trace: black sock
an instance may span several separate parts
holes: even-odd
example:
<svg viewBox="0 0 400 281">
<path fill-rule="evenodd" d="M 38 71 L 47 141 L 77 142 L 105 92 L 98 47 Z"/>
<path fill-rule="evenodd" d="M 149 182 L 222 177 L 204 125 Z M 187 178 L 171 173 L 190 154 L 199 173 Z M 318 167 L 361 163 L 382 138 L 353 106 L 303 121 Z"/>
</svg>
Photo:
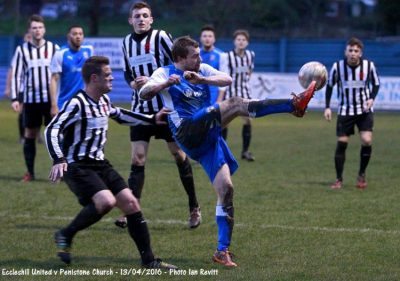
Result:
<svg viewBox="0 0 400 281">
<path fill-rule="evenodd" d="M 134 241 L 141 256 L 142 264 L 148 264 L 154 260 L 154 255 L 151 248 L 150 237 L 146 221 L 143 217 L 142 213 L 140 211 L 133 214 L 127 215 L 127 219 L 128 229 L 130 235 Z"/>
<path fill-rule="evenodd" d="M 36 152 L 36 148 L 35 139 L 33 138 L 26 138 L 25 140 L 23 149 L 26 166 L 28 171 L 30 175 L 34 176 L 34 164 Z"/>
<path fill-rule="evenodd" d="M 251 139 L 251 125 L 243 125 L 242 131 L 242 135 L 243 143 L 242 152 L 244 152 L 248 151 Z"/>
<path fill-rule="evenodd" d="M 187 156 L 186 156 L 185 160 L 181 163 L 176 163 L 178 168 L 181 181 L 188 196 L 189 203 L 189 207 L 191 211 L 195 208 L 199 206 L 198 203 L 196 196 L 195 187 L 193 177 L 192 168 L 189 160 Z"/>
<path fill-rule="evenodd" d="M 24 128 L 23 119 L 23 115 L 21 112 L 18 116 L 18 123 L 19 133 L 20 139 L 23 139 L 24 137 Z"/>
<path fill-rule="evenodd" d="M 131 165 L 131 170 L 130 175 L 128 181 L 129 188 L 133 191 L 132 192 L 137 199 L 140 199 L 144 184 L 145 174 L 144 170 L 145 168 L 146 167 L 142 166 Z"/>
<path fill-rule="evenodd" d="M 94 203 L 90 203 L 90 204 L 85 206 L 78 214 L 74 219 L 66 228 L 62 229 L 62 234 L 67 237 L 71 239 L 74 237 L 77 232 L 86 228 L 87 228 L 100 220 L 104 215 L 105 214 L 99 214 L 96 208 L 95 207 Z"/>
<path fill-rule="evenodd" d="M 226 127 L 227 128 L 223 128 L 222 131 L 222 136 L 224 140 L 227 140 L 228 132 L 228 128 Z"/>
<path fill-rule="evenodd" d="M 364 175 L 370 159 L 372 151 L 372 147 L 370 146 L 361 146 L 360 155 L 360 164 L 359 175 Z"/>
<path fill-rule="evenodd" d="M 335 167 L 338 181 L 339 180 L 343 180 L 343 172 L 345 160 L 346 157 L 345 156 L 346 149 L 348 144 L 345 142 L 338 141 L 335 153 Z"/>
</svg>

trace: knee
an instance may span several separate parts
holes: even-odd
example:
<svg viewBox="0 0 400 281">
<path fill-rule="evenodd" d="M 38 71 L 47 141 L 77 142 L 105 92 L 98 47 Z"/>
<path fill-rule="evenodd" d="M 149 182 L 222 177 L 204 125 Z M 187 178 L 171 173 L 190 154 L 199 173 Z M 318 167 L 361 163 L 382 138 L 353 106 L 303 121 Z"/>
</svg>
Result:
<svg viewBox="0 0 400 281">
<path fill-rule="evenodd" d="M 186 154 L 181 150 L 176 150 L 178 151 L 171 151 L 171 153 L 175 160 L 175 161 L 179 166 L 179 164 L 183 164 L 186 158 Z"/>
<path fill-rule="evenodd" d="M 236 106 L 240 105 L 243 101 L 243 98 L 235 96 L 236 97 L 233 97 L 229 99 L 228 100 L 229 105 L 232 106 Z"/>
<path fill-rule="evenodd" d="M 140 206 L 139 202 L 137 198 L 133 196 L 129 196 L 131 197 L 125 202 L 124 206 L 122 206 L 122 209 L 125 214 L 130 214 L 135 213 L 139 211 L 140 211 Z"/>
<path fill-rule="evenodd" d="M 145 153 L 141 153 L 141 152 L 139 153 L 135 153 L 132 158 L 132 164 L 138 166 L 144 166 L 146 161 L 146 157 Z"/>
<path fill-rule="evenodd" d="M 116 203 L 116 199 L 113 197 L 106 197 L 108 198 L 104 198 L 99 202 L 95 203 L 96 208 L 99 214 L 105 214 L 109 212 L 115 205 Z"/>
<path fill-rule="evenodd" d="M 361 142 L 362 146 L 371 146 L 372 144 L 372 137 L 365 137 L 361 139 Z"/>
</svg>

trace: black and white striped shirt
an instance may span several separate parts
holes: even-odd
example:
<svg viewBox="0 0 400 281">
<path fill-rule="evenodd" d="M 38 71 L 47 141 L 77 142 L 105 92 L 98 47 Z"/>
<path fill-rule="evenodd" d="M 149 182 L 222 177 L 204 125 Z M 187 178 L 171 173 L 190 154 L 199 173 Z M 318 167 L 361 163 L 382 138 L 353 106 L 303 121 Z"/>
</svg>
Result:
<svg viewBox="0 0 400 281">
<path fill-rule="evenodd" d="M 23 103 L 50 103 L 50 93 L 49 89 L 51 76 L 50 68 L 51 60 L 59 46 L 49 41 L 45 41 L 44 44 L 38 47 L 28 42 L 23 43 L 17 47 L 12 61 L 11 100 L 16 102 L 19 92 L 23 92 Z"/>
<path fill-rule="evenodd" d="M 240 56 L 233 50 L 228 52 L 224 55 L 223 62 L 223 71 L 227 73 L 231 76 L 233 80 L 231 85 L 226 88 L 225 99 L 237 96 L 244 98 L 251 98 L 250 78 L 252 71 L 253 73 L 254 65 L 255 53 L 249 50 L 245 50 L 244 55 Z"/>
<path fill-rule="evenodd" d="M 366 101 L 371 98 L 374 99 L 378 93 L 380 82 L 374 63 L 372 61 L 365 59 L 361 59 L 360 64 L 357 66 L 353 67 L 347 64 L 347 60 L 341 60 L 334 63 L 330 71 L 326 92 L 326 108 L 329 108 L 333 88 L 336 83 L 337 85 L 337 93 L 339 102 L 338 107 L 338 115 L 349 116 L 359 115 L 363 113 L 366 105 Z"/>
<path fill-rule="evenodd" d="M 104 160 L 104 148 L 107 138 L 108 120 L 109 116 L 119 123 L 129 125 L 135 125 L 141 122 L 154 123 L 153 116 L 136 113 L 120 108 L 113 106 L 108 95 L 104 94 L 97 102 L 92 99 L 81 89 L 75 96 L 64 105 L 62 109 L 53 119 L 46 129 L 45 133 L 47 149 L 55 164 L 65 162 L 69 163 L 86 160 Z"/>
<path fill-rule="evenodd" d="M 171 36 L 163 30 L 155 30 L 151 29 L 147 32 L 142 34 L 133 33 L 126 36 L 123 41 L 123 49 L 125 66 L 124 70 L 125 74 L 125 78 L 128 84 L 139 76 L 146 76 L 150 77 L 157 68 L 171 64 L 173 62 L 171 50 L 173 42 Z M 163 106 L 161 98 L 158 94 L 151 101 L 144 101 L 139 99 L 138 92 L 134 90 L 132 98 L 132 111 L 149 114 L 157 113 Z"/>
</svg>

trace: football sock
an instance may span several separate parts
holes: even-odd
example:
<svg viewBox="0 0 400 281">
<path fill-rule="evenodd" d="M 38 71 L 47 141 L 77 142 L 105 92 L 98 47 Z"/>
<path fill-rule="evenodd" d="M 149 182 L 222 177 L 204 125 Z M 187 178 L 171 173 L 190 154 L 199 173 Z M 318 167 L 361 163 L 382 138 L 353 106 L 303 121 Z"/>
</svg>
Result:
<svg viewBox="0 0 400 281">
<path fill-rule="evenodd" d="M 344 142 L 338 141 L 335 153 L 335 158 L 334 156 L 335 162 L 335 167 L 338 181 L 343 179 L 342 174 L 343 176 L 343 172 L 345 160 L 345 154 L 347 146 L 348 145 L 347 142 Z"/>
<path fill-rule="evenodd" d="M 71 239 L 73 238 L 78 231 L 85 229 L 99 221 L 105 214 L 99 214 L 94 204 L 95 203 L 90 203 L 83 208 L 74 219 L 66 228 L 62 229 L 62 234 L 67 237 Z"/>
<path fill-rule="evenodd" d="M 249 116 L 255 118 L 260 117 L 271 114 L 280 113 L 290 113 L 294 111 L 294 107 L 292 103 L 292 100 L 284 99 L 263 99 L 265 100 L 255 101 L 250 101 L 248 107 Z"/>
<path fill-rule="evenodd" d="M 227 128 L 223 128 L 222 131 L 222 136 L 224 140 L 227 140 L 228 132 L 228 128 L 226 127 Z"/>
<path fill-rule="evenodd" d="M 130 175 L 128 179 L 128 183 L 129 187 L 132 191 L 132 192 L 137 199 L 140 199 L 144 184 L 145 174 L 145 168 L 146 167 L 142 166 L 131 165 L 131 170 Z"/>
<path fill-rule="evenodd" d="M 196 196 L 195 187 L 193 177 L 192 168 L 188 157 L 186 156 L 185 160 L 181 163 L 176 163 L 178 168 L 181 181 L 188 196 L 189 204 L 190 211 L 199 206 Z"/>
<path fill-rule="evenodd" d="M 229 248 L 230 244 L 231 232 L 231 228 L 228 221 L 228 214 L 221 205 L 217 205 L 216 208 L 216 221 L 218 229 L 218 241 L 217 250 L 220 251 L 224 251 Z"/>
<path fill-rule="evenodd" d="M 25 138 L 24 146 L 23 149 L 26 166 L 28 171 L 31 176 L 34 176 L 34 164 L 36 152 L 36 147 L 35 138 Z"/>
<path fill-rule="evenodd" d="M 133 214 L 127 215 L 127 219 L 128 229 L 130 235 L 134 241 L 141 256 L 142 264 L 148 264 L 154 260 L 154 255 L 151 248 L 150 240 L 150 236 L 146 221 L 144 219 L 141 211 L 140 211 Z"/>
<path fill-rule="evenodd" d="M 24 137 L 24 130 L 23 119 L 23 115 L 21 112 L 18 116 L 18 121 L 19 135 L 22 140 Z"/>
<path fill-rule="evenodd" d="M 242 130 L 242 139 L 243 141 L 242 152 L 244 152 L 248 151 L 251 139 L 251 125 L 243 125 Z"/>
<path fill-rule="evenodd" d="M 364 175 L 369 162 L 371 156 L 372 148 L 371 146 L 361 146 L 360 155 L 360 164 L 359 175 Z"/>
</svg>

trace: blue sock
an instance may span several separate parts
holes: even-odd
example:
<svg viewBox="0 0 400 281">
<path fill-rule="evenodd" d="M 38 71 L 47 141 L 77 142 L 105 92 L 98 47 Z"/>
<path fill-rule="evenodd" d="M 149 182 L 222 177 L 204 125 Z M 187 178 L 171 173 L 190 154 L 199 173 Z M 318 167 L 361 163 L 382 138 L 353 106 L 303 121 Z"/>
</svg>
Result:
<svg viewBox="0 0 400 281">
<path fill-rule="evenodd" d="M 249 112 L 249 116 L 255 118 L 260 117 L 271 114 L 280 113 L 290 113 L 294 111 L 294 107 L 290 98 L 289 100 L 283 99 L 264 99 L 266 100 L 254 101 L 249 102 L 248 110 Z"/>
<path fill-rule="evenodd" d="M 218 228 L 218 243 L 217 250 L 220 251 L 225 251 L 230 245 L 230 228 L 227 219 L 227 214 L 223 209 L 222 205 L 217 205 L 216 208 L 216 221 Z"/>
</svg>

